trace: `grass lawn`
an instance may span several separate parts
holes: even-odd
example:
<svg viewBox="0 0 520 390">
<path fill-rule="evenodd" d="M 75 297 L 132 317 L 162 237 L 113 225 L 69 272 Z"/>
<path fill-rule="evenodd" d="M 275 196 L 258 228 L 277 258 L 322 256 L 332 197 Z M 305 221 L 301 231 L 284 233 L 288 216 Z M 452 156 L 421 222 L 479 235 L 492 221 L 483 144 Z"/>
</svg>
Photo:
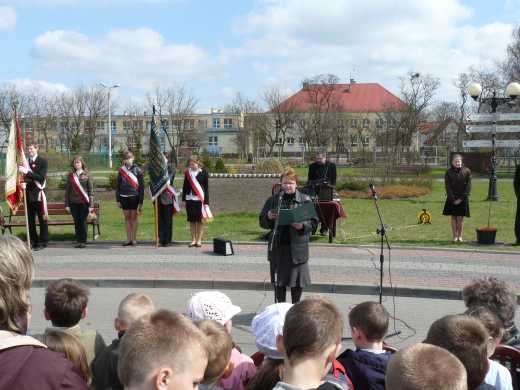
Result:
<svg viewBox="0 0 520 390">
<path fill-rule="evenodd" d="M 437 180 L 430 194 L 416 199 L 380 200 L 380 206 L 388 231 L 389 238 L 393 244 L 430 246 L 467 247 L 467 244 L 455 244 L 451 242 L 451 231 L 448 217 L 442 216 L 442 210 L 445 199 L 443 182 Z M 380 238 L 374 233 L 379 224 L 372 200 L 354 199 L 343 198 L 342 203 L 348 218 L 339 222 L 336 241 L 347 244 L 376 244 Z M 258 213 L 227 213 L 216 215 L 215 221 L 206 227 L 205 239 L 210 240 L 217 236 L 239 241 L 258 241 L 264 230 L 258 226 Z M 509 244 L 514 241 L 514 216 L 516 203 L 511 180 L 499 180 L 498 188 L 500 201 L 492 203 L 492 212 L 491 225 L 498 226 L 497 241 Z M 470 204 L 471 218 L 466 219 L 464 238 L 467 242 L 476 240 L 475 228 L 487 225 L 488 204 L 485 200 L 487 193 L 488 180 L 474 180 Z M 118 240 L 123 241 L 125 237 L 122 213 L 113 202 L 103 202 L 101 214 L 101 240 Z M 140 221 L 138 240 L 152 240 L 154 236 L 153 210 L 150 202 L 146 201 Z M 188 240 L 190 236 L 184 212 L 174 218 L 174 240 Z M 73 240 L 73 227 L 68 227 L 51 227 L 50 233 L 52 240 Z M 431 225 L 417 225 L 417 214 L 424 208 L 431 212 L 433 216 Z M 313 242 L 327 242 L 326 237 L 313 237 Z M 513 247 L 503 247 L 512 250 L 520 250 Z M 22 233 L 23 229 L 17 229 L 16 233 Z"/>
</svg>

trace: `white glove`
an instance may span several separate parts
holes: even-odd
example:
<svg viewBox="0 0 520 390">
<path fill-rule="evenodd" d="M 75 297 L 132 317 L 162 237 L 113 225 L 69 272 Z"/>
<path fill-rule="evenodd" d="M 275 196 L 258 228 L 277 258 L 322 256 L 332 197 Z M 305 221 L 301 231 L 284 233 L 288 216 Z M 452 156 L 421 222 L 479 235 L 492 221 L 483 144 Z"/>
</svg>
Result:
<svg viewBox="0 0 520 390">
<path fill-rule="evenodd" d="M 23 166 L 19 166 L 18 168 L 19 172 L 21 172 L 23 174 L 27 174 L 28 170 L 29 169 Z"/>
<path fill-rule="evenodd" d="M 70 207 L 65 207 L 65 209 L 69 214 L 70 212 Z"/>
</svg>

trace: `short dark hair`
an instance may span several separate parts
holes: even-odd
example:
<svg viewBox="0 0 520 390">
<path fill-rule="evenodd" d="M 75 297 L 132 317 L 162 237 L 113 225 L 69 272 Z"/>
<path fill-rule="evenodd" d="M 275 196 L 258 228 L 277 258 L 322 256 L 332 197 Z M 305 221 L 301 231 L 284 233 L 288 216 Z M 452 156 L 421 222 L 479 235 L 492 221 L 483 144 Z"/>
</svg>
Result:
<svg viewBox="0 0 520 390">
<path fill-rule="evenodd" d="M 399 351 L 394 354 L 390 359 L 386 370 L 385 383 L 386 390 L 437 390 L 441 389 L 460 390 L 467 390 L 467 377 L 466 370 L 464 366 L 457 357 L 445 349 L 434 345 L 419 343 Z"/>
<path fill-rule="evenodd" d="M 72 327 L 79 323 L 83 313 L 87 306 L 89 294 L 89 289 L 78 281 L 71 279 L 60 279 L 49 284 L 46 290 L 45 299 L 45 308 L 51 321 L 53 326 L 66 327 Z"/>
<path fill-rule="evenodd" d="M 477 389 L 483 382 L 489 366 L 487 354 L 487 350 L 489 334 L 483 324 L 478 319 L 465 315 L 448 315 L 434 322 L 429 329 L 425 343 L 432 344 L 444 348 L 452 353 L 462 362 L 466 369 L 469 390 Z"/>
<path fill-rule="evenodd" d="M 343 321 L 340 313 L 336 306 L 327 300 L 318 298 L 312 298 L 301 301 L 293 306 L 287 313 L 283 329 L 283 338 L 285 351 L 286 355 L 290 362 L 300 358 L 314 356 L 323 352 L 330 346 L 336 344 L 340 344 L 343 330 Z"/>
<path fill-rule="evenodd" d="M 381 341 L 388 332 L 389 321 L 390 315 L 383 305 L 375 302 L 367 301 L 357 305 L 349 312 L 349 323 L 351 327 L 355 327 L 361 330 L 369 342 L 370 341 Z"/>
</svg>

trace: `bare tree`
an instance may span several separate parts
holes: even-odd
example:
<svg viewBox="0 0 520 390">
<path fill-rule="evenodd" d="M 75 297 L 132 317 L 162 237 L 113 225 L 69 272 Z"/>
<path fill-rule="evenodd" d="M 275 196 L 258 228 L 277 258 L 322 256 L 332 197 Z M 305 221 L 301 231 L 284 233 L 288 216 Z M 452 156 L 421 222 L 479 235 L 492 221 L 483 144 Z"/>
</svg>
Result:
<svg viewBox="0 0 520 390">
<path fill-rule="evenodd" d="M 237 126 L 239 132 L 234 140 L 239 150 L 240 157 L 245 158 L 250 152 L 251 154 L 250 147 L 251 141 L 254 140 L 258 127 L 253 125 L 257 122 L 245 119 L 252 114 L 257 114 L 261 112 L 260 106 L 257 102 L 246 97 L 242 93 L 238 92 L 233 100 L 232 104 L 229 105 L 224 108 L 225 112 L 241 116 L 240 120 Z"/>
<path fill-rule="evenodd" d="M 40 91 L 34 91 L 29 96 L 28 105 L 30 112 L 25 118 L 25 125 L 32 128 L 33 141 L 44 145 L 45 152 L 48 152 L 51 136 L 57 130 L 58 126 L 59 109 L 57 96 L 53 95 L 44 94 Z"/>
<path fill-rule="evenodd" d="M 187 90 L 184 85 L 164 88 L 157 86 L 152 94 L 148 94 L 147 98 L 150 105 L 155 105 L 161 121 L 165 120 L 169 121 L 170 131 L 164 131 L 172 153 L 173 160 L 177 165 L 179 156 L 179 151 L 182 146 L 192 146 L 200 145 L 201 137 L 195 125 L 189 118 L 194 112 L 197 104 L 197 99 Z M 162 129 L 167 129 L 164 125 Z"/>
<path fill-rule="evenodd" d="M 271 157 L 274 152 L 275 146 L 278 146 L 279 157 L 282 156 L 288 130 L 293 128 L 297 114 L 295 108 L 295 102 L 289 99 L 279 88 L 274 87 L 265 90 L 262 95 L 262 98 L 268 108 L 267 121 L 260 123 L 268 127 L 263 131 L 267 148 L 267 155 Z"/>
<path fill-rule="evenodd" d="M 405 77 L 401 78 L 401 93 L 404 103 L 398 117 L 398 123 L 394 130 L 394 138 L 393 140 L 394 154 L 398 163 L 400 159 L 400 153 L 411 147 L 413 135 L 417 132 L 419 124 L 425 120 L 428 109 L 432 103 L 436 93 L 440 85 L 439 79 L 429 75 L 422 75 L 418 73 L 410 73 Z"/>
<path fill-rule="evenodd" d="M 142 143 L 145 132 L 145 128 L 142 117 L 144 110 L 143 106 L 133 101 L 129 101 L 125 107 L 125 118 L 123 121 L 123 130 L 126 137 L 126 148 L 133 152 L 137 159 L 140 159 L 142 155 Z"/>
<path fill-rule="evenodd" d="M 520 25 L 514 29 L 513 34 L 513 41 L 509 44 L 507 49 L 506 58 L 499 66 L 501 71 L 504 84 L 514 81 L 519 82 L 520 80 Z"/>
<path fill-rule="evenodd" d="M 64 144 L 65 144 L 67 151 L 76 153 L 80 150 L 85 119 L 85 115 L 87 104 L 87 94 L 85 88 L 80 86 L 69 92 L 62 93 L 58 102 L 61 124 L 61 136 Z"/>
<path fill-rule="evenodd" d="M 84 151 L 87 152 L 91 151 L 98 136 L 97 131 L 99 127 L 98 122 L 105 118 L 108 113 L 107 111 L 108 105 L 107 100 L 107 96 L 103 88 L 96 86 L 85 91 L 85 105 L 86 117 L 84 131 L 84 136 L 85 142 L 83 146 Z M 111 125 L 109 122 L 108 127 L 108 131 L 111 131 Z"/>
<path fill-rule="evenodd" d="M 306 100 L 308 106 L 304 115 L 306 118 L 305 126 L 300 126 L 304 137 L 306 138 L 311 149 L 317 149 L 326 148 L 333 137 L 337 124 L 337 113 L 340 112 L 339 99 L 337 88 L 339 77 L 330 74 L 319 75 L 303 80 L 303 91 L 306 96 Z"/>
</svg>

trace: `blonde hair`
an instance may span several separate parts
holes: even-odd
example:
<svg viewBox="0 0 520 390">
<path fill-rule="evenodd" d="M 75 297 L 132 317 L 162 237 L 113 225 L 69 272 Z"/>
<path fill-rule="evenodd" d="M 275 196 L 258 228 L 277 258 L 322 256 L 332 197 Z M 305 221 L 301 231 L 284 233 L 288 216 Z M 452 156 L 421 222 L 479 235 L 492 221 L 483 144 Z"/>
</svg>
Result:
<svg viewBox="0 0 520 390">
<path fill-rule="evenodd" d="M 21 240 L 14 236 L 10 235 L 4 235 L 0 237 L 0 329 L 21 333 L 26 332 L 27 322 L 27 314 L 30 309 L 30 304 L 27 298 L 27 293 L 31 287 L 34 273 L 34 262 L 32 254 L 28 247 Z"/>
<path fill-rule="evenodd" d="M 199 328 L 206 336 L 208 340 L 208 364 L 204 374 L 203 383 L 210 385 L 219 380 L 224 374 L 230 360 L 233 347 L 233 342 L 229 333 L 224 326 L 213 320 L 203 320 L 196 323 Z"/>
<path fill-rule="evenodd" d="M 78 369 L 86 383 L 89 384 L 91 380 L 91 373 L 85 349 L 83 345 L 77 337 L 62 331 L 53 330 L 45 333 L 42 338 L 42 342 L 47 345 L 48 348 L 53 351 L 65 354 L 68 360 L 72 362 L 74 366 Z"/>
<path fill-rule="evenodd" d="M 182 373 L 188 365 L 194 364 L 193 357 L 208 359 L 206 336 L 189 319 L 180 314 L 165 310 L 160 310 L 148 315 L 146 315 L 135 321 L 122 338 L 120 345 L 120 355 L 118 365 L 118 372 L 122 385 L 126 387 L 142 385 L 152 372 L 159 367 L 166 366 L 171 368 L 174 374 Z"/>
<path fill-rule="evenodd" d="M 467 375 L 465 367 L 457 357 L 445 349 L 434 345 L 419 343 L 395 353 L 390 359 L 386 370 L 385 385 L 387 390 L 436 390 L 440 389 L 461 390 L 467 390 Z"/>
<path fill-rule="evenodd" d="M 118 309 L 118 314 L 117 318 L 128 327 L 134 323 L 138 319 L 144 315 L 151 314 L 154 310 L 154 305 L 150 297 L 144 294 L 140 293 L 133 293 L 126 296 L 121 302 Z"/>
<path fill-rule="evenodd" d="M 280 181 L 282 182 L 284 178 L 287 178 L 293 180 L 297 183 L 298 181 L 298 176 L 296 172 L 293 168 L 289 167 L 281 174 Z"/>
</svg>

